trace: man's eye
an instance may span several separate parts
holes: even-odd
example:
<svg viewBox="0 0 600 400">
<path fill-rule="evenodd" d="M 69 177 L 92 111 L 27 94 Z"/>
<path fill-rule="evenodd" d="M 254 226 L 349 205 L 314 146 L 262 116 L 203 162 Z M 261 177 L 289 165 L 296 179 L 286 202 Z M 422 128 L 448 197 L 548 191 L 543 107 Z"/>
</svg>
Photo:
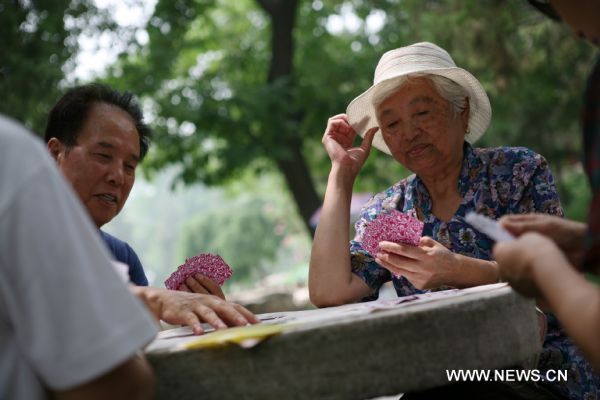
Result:
<svg viewBox="0 0 600 400">
<path fill-rule="evenodd" d="M 418 116 L 423 116 L 429 114 L 429 111 L 427 110 L 422 111 L 415 114 Z"/>
<path fill-rule="evenodd" d="M 136 166 L 129 164 L 125 164 L 125 169 L 132 172 L 135 171 L 136 167 Z"/>
<path fill-rule="evenodd" d="M 100 158 L 106 159 L 110 159 L 111 157 L 110 155 L 103 153 L 94 153 L 94 155 Z"/>
<path fill-rule="evenodd" d="M 394 128 L 396 125 L 397 127 L 398 121 L 395 121 L 390 123 L 387 126 L 388 129 Z"/>
</svg>

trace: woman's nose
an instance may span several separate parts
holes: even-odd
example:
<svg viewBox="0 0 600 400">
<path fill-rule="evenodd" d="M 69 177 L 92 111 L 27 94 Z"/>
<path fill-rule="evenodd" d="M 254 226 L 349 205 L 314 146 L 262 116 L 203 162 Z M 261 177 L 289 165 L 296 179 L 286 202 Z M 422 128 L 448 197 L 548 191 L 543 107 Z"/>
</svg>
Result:
<svg viewBox="0 0 600 400">
<path fill-rule="evenodd" d="M 421 130 L 419 126 L 410 121 L 404 123 L 403 132 L 403 139 L 409 142 L 413 141 L 416 137 L 420 134 Z"/>
</svg>

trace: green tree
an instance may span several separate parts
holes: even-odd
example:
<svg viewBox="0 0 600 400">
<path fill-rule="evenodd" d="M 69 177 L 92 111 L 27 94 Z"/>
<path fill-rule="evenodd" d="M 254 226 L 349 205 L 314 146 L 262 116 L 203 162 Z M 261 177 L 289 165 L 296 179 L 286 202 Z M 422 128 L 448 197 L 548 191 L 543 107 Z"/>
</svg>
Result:
<svg viewBox="0 0 600 400">
<path fill-rule="evenodd" d="M 278 222 L 274 216 L 269 203 L 259 198 L 253 198 L 242 202 L 237 202 L 234 207 L 226 207 L 214 210 L 210 213 L 200 214 L 193 218 L 184 226 L 180 243 L 179 258 L 184 259 L 200 253 L 208 252 L 218 254 L 231 266 L 234 271 L 232 282 L 251 282 L 263 276 L 267 271 L 260 270 L 265 261 L 273 260 L 276 256 L 283 232 L 276 234 Z"/>
<path fill-rule="evenodd" d="M 38 133 L 42 133 L 45 126 L 47 114 L 50 108 L 62 94 L 65 75 L 75 69 L 74 58 L 79 48 L 77 40 L 78 36 L 84 29 L 89 31 L 112 30 L 117 29 L 107 13 L 100 11 L 88 1 L 55 0 L 51 1 L 24 1 L 11 0 L 0 2 L 0 76 L 0 112 L 19 120 Z"/>
<path fill-rule="evenodd" d="M 495 111 L 492 125 L 482 145 L 526 145 L 544 154 L 559 176 L 564 165 L 578 155 L 577 109 L 586 71 L 592 56 L 590 48 L 574 40 L 564 28 L 541 17 L 524 2 L 493 0 L 466 2 L 458 0 L 438 1 L 373 1 L 203 0 L 161 0 L 148 27 L 150 43 L 132 56 L 124 57 L 114 69 L 114 84 L 132 88 L 145 96 L 147 109 L 153 114 L 157 132 L 156 144 L 145 167 L 151 172 L 173 163 L 182 167 L 180 179 L 189 183 L 197 181 L 216 184 L 237 178 L 245 170 L 280 170 L 306 224 L 316 207 L 327 176 L 328 161 L 319 143 L 328 116 L 341 112 L 352 98 L 370 86 L 374 68 L 379 57 L 386 50 L 422 40 L 430 40 L 448 49 L 458 64 L 471 71 L 480 79 L 490 96 Z M 407 173 L 388 157 L 377 154 L 368 164 L 357 189 L 383 188 Z M 329 30 L 330 21 L 345 13 L 358 20 L 356 29 Z M 366 21 L 378 16 L 386 22 L 379 30 L 370 28 Z"/>
</svg>

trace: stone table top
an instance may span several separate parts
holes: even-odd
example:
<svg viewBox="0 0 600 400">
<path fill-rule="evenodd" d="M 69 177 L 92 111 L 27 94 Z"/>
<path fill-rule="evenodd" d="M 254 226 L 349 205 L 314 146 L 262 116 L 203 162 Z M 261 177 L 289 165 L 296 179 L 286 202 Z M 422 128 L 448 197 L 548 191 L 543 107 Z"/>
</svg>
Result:
<svg viewBox="0 0 600 400">
<path fill-rule="evenodd" d="M 193 337 L 189 328 L 179 328 L 163 331 L 145 352 L 157 375 L 157 399 L 164 399 L 330 399 L 359 400 L 448 384 L 446 369 L 488 369 L 515 366 L 534 358 L 539 352 L 541 346 L 534 303 L 517 294 L 503 283 L 461 290 L 455 290 L 313 310 L 264 314 L 260 315 L 263 324 L 247 327 L 228 329 Z"/>
</svg>

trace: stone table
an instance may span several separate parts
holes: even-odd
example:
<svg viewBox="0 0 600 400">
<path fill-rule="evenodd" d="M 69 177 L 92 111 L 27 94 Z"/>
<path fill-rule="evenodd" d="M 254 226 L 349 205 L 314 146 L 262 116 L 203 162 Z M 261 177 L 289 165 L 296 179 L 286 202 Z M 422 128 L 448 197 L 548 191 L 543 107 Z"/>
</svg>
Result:
<svg viewBox="0 0 600 400">
<path fill-rule="evenodd" d="M 462 290 L 458 290 L 316 310 L 266 314 L 260 315 L 266 324 L 272 324 L 283 331 L 248 349 L 231 343 L 215 347 L 189 349 L 198 338 L 191 336 L 186 327 L 164 332 L 147 348 L 146 353 L 156 372 L 158 383 L 157 399 L 264 399 L 328 399 L 359 400 L 448 384 L 446 369 L 488 369 L 514 366 L 535 358 L 541 347 L 534 303 L 522 297 L 503 283 Z M 200 338 L 210 339 L 210 333 Z"/>
</svg>

